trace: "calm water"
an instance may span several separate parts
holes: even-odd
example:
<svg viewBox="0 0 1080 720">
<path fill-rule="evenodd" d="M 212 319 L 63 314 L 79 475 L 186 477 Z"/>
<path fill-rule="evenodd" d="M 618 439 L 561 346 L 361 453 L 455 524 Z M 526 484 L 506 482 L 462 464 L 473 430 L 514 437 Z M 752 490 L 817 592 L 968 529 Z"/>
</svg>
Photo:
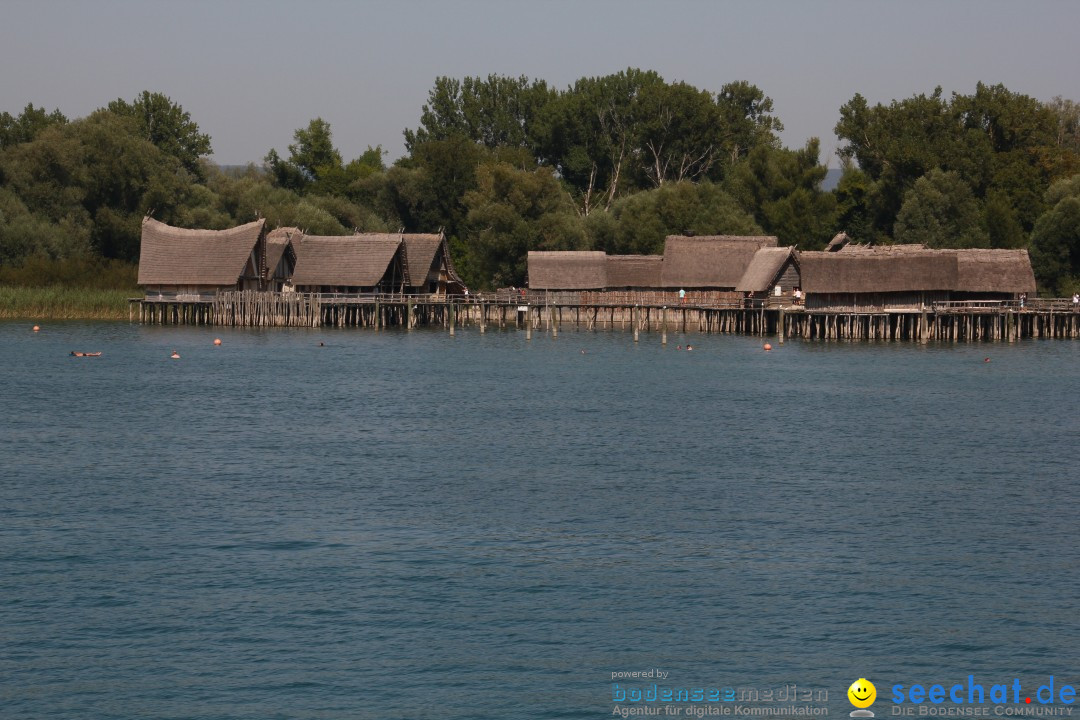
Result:
<svg viewBox="0 0 1080 720">
<path fill-rule="evenodd" d="M 787 344 L 766 355 L 752 337 L 673 336 L 667 350 L 652 336 L 564 331 L 559 338 L 490 332 L 251 331 L 48 323 L 35 335 L 26 323 L 3 323 L 0 337 L 0 717 L 11 718 L 602 718 L 613 713 L 611 672 L 661 668 L 671 685 L 828 688 L 830 716 L 847 717 L 846 686 L 861 676 L 877 683 L 881 718 L 891 684 L 967 681 L 1080 681 L 1080 542 L 1077 538 L 1080 342 L 1027 342 L 1014 345 Z M 103 351 L 101 359 L 71 359 L 69 350 Z"/>
</svg>

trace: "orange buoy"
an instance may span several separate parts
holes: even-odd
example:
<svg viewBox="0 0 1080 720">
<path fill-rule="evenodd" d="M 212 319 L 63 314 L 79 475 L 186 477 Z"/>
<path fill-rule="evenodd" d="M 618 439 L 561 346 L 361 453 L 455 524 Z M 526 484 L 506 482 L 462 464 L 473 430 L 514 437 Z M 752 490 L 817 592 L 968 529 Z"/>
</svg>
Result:
<svg viewBox="0 0 1080 720">
<path fill-rule="evenodd" d="M 220 338 L 215 338 L 217 339 L 214 339 L 213 343 L 215 346 L 219 346 L 223 343 L 222 342 Z"/>
<path fill-rule="evenodd" d="M 33 332 L 38 332 L 40 331 L 40 327 L 37 325 L 36 325 L 32 327 Z"/>
<path fill-rule="evenodd" d="M 764 351 L 771 351 L 772 347 L 770 343 L 765 343 L 763 347 Z"/>
</svg>

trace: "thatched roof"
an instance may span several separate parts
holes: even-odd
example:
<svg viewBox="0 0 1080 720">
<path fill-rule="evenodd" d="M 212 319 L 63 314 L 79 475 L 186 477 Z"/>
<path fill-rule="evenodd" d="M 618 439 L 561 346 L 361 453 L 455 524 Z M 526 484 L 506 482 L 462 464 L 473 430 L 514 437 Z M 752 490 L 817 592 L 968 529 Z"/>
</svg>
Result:
<svg viewBox="0 0 1080 720">
<path fill-rule="evenodd" d="M 539 290 L 581 290 L 602 289 L 607 286 L 606 255 L 600 251 L 528 251 L 528 276 L 530 289 Z"/>
<path fill-rule="evenodd" d="M 966 249 L 952 251 L 956 254 L 958 261 L 958 275 L 955 290 L 965 292 L 1034 293 L 1037 288 L 1027 249 Z"/>
<path fill-rule="evenodd" d="M 606 257 L 606 288 L 653 288 L 660 287 L 663 257 L 659 255 L 615 255 Z"/>
<path fill-rule="evenodd" d="M 773 287 L 785 264 L 791 256 L 793 248 L 789 247 L 764 247 L 757 250 L 735 289 L 740 292 L 751 292 L 755 293 L 768 291 Z"/>
<path fill-rule="evenodd" d="M 802 287 L 807 293 L 860 293 L 951 290 L 956 283 L 957 263 L 955 255 L 935 251 L 888 253 L 860 252 L 801 252 L 798 256 L 800 266 Z"/>
<path fill-rule="evenodd" d="M 149 218 L 143 218 L 138 281 L 139 285 L 197 285 L 226 286 L 235 285 L 243 274 L 245 265 L 265 230 L 265 220 L 261 219 L 241 226 L 222 231 L 185 229 L 173 227 Z"/>
<path fill-rule="evenodd" d="M 271 275 L 283 256 L 287 253 L 291 256 L 294 264 L 296 260 L 295 251 L 292 246 L 293 241 L 298 243 L 303 233 L 296 227 L 280 227 L 270 232 L 266 238 L 265 271 Z"/>
<path fill-rule="evenodd" d="M 920 252 L 928 249 L 925 244 L 901 244 L 877 245 L 847 244 L 840 248 L 839 252 L 852 253 L 860 252 L 867 253 L 891 253 L 895 254 L 899 253 Z"/>
<path fill-rule="evenodd" d="M 439 234 L 404 234 L 400 236 L 404 242 L 410 280 L 414 284 L 424 283 L 437 253 L 443 241 L 443 236 Z"/>
<path fill-rule="evenodd" d="M 293 278 L 293 285 L 320 285 L 371 287 L 378 285 L 402 244 L 401 235 L 395 233 L 342 236 L 320 236 L 302 235 L 298 242 L 292 242 L 297 258 Z"/>
<path fill-rule="evenodd" d="M 759 247 L 776 247 L 778 240 L 773 236 L 670 236 L 666 238 L 661 283 L 662 288 L 735 288 Z"/>
<path fill-rule="evenodd" d="M 990 249 L 929 250 L 921 247 L 893 245 L 855 251 L 829 252 L 802 252 L 798 254 L 803 288 L 809 293 L 852 293 L 926 291 L 1017 293 L 1035 291 L 1035 281 L 1027 251 Z"/>
<path fill-rule="evenodd" d="M 461 282 L 454 268 L 450 258 L 449 247 L 444 234 L 440 232 L 436 234 L 423 234 L 417 233 L 401 234 L 404 243 L 410 283 L 415 287 L 424 284 L 437 255 L 441 251 L 444 255 L 447 267 L 448 279 L 453 282 Z"/>
</svg>

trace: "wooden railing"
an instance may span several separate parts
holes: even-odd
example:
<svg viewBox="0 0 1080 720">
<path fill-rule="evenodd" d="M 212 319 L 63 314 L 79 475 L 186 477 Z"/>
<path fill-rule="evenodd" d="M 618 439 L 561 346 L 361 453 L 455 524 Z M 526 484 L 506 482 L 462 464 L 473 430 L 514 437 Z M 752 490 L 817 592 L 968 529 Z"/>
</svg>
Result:
<svg viewBox="0 0 1080 720">
<path fill-rule="evenodd" d="M 1030 298 L 1025 300 L 938 301 L 931 304 L 930 309 L 934 311 L 947 312 L 998 312 L 1006 310 L 1041 312 L 1080 312 L 1080 303 L 1074 303 L 1071 298 Z"/>
</svg>

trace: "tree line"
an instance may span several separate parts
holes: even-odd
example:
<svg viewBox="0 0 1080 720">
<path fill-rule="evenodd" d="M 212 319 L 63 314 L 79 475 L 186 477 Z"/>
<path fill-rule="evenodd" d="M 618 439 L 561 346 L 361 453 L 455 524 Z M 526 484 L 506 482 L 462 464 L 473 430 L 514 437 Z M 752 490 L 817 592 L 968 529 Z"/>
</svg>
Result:
<svg viewBox="0 0 1080 720">
<path fill-rule="evenodd" d="M 826 172 L 817 138 L 794 150 L 782 146 L 777 135 L 784 129 L 769 97 L 750 82 L 729 82 L 715 92 L 664 80 L 657 72 L 629 69 L 612 75 L 584 78 L 561 90 L 529 77 L 437 77 L 415 127 L 404 131 L 406 154 L 389 166 L 379 145 L 346 162 L 334 144 L 330 124 L 318 117 L 296 130 L 285 150 L 270 149 L 261 165 L 226 171 L 208 161 L 212 141 L 181 106 L 160 93 L 145 91 L 131 101 L 119 99 L 76 121 L 30 104 L 19 114 L 0 113 L 0 268 L 45 267 L 49 261 L 137 261 L 141 219 L 146 213 L 177 226 L 221 229 L 264 216 L 272 226 L 295 225 L 313 234 L 346 234 L 354 230 L 430 232 L 443 227 L 465 281 L 478 288 L 525 284 L 527 250 L 598 249 L 614 254 L 660 252 L 667 234 L 772 234 L 802 249 L 819 249 L 841 229 L 861 243 L 924 243 L 931 247 L 1029 248 L 1042 290 L 1059 295 L 1080 291 L 1080 106 L 1061 97 L 1045 103 L 998 85 L 978 84 L 971 95 L 945 96 L 941 90 L 874 106 L 857 94 L 840 108 L 836 129 L 843 174 L 834 191 L 821 189 Z"/>
</svg>

